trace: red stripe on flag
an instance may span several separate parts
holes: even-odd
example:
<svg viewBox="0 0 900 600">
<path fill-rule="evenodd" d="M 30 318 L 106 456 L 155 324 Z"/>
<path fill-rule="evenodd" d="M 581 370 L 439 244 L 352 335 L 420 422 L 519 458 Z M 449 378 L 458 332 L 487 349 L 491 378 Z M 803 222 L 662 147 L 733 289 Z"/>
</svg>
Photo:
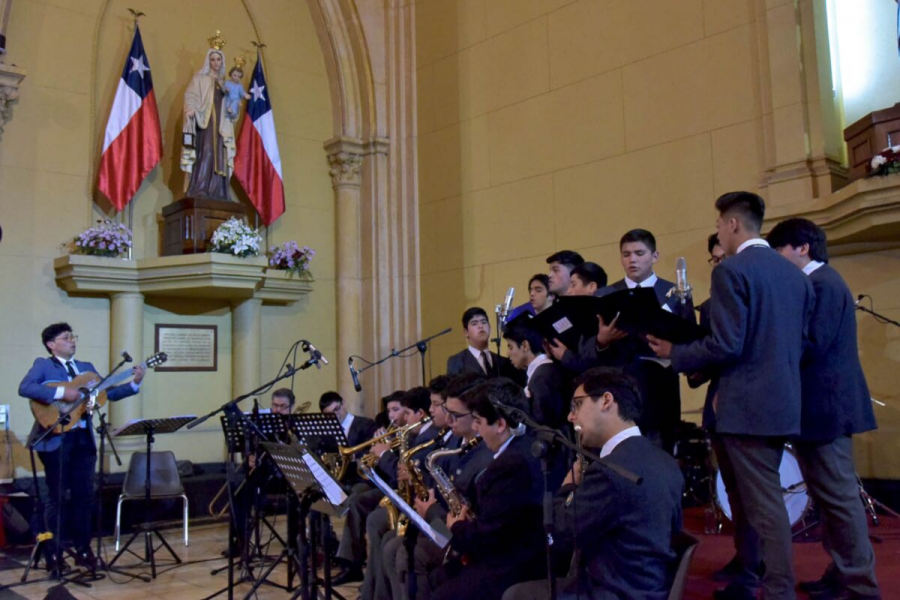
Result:
<svg viewBox="0 0 900 600">
<path fill-rule="evenodd" d="M 119 211 L 123 210 L 137 191 L 144 179 L 160 161 L 162 153 L 161 133 L 155 96 L 155 92 L 151 91 L 144 99 L 140 109 L 133 115 L 128 124 L 110 145 L 101 157 L 98 176 L 98 188 Z"/>
<path fill-rule="evenodd" d="M 243 122 L 236 151 L 234 175 L 252 202 L 264 224 L 268 226 L 280 217 L 285 211 L 283 183 L 265 150 L 261 136 L 252 123 L 252 119 L 247 116 Z"/>
</svg>

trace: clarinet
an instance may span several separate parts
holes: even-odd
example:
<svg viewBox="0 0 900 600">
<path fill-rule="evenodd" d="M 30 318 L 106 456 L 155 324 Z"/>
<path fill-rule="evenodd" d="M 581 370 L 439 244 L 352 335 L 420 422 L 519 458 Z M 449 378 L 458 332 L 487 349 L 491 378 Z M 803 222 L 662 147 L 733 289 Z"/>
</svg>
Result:
<svg viewBox="0 0 900 600">
<path fill-rule="evenodd" d="M 476 437 L 457 449 L 451 450 L 438 450 L 429 454 L 426 459 L 426 468 L 434 480 L 438 491 L 444 499 L 453 515 L 458 516 L 464 507 L 468 506 L 468 502 L 446 474 L 436 463 L 437 459 L 445 456 L 456 455 L 463 456 L 476 447 L 482 440 Z"/>
</svg>

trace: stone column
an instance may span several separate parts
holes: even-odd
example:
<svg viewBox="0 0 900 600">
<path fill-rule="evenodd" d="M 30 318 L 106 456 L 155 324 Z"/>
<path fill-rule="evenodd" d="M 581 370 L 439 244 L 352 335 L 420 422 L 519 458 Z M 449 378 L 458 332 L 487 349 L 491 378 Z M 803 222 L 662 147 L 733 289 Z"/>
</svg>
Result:
<svg viewBox="0 0 900 600">
<path fill-rule="evenodd" d="M 109 363 L 111 368 L 121 360 L 121 351 L 127 351 L 137 360 L 142 360 L 143 354 L 144 295 L 137 292 L 119 292 L 110 294 L 110 350 Z M 109 421 L 117 427 L 134 419 L 142 418 L 143 395 L 139 395 L 116 402 L 109 402 Z M 137 437 L 130 437 L 115 441 L 120 454 L 129 454 L 144 447 L 144 439 Z M 123 469 L 127 467 L 127 458 L 123 458 Z M 130 365 L 124 365 L 122 369 L 128 369 Z M 153 384 L 148 380 L 148 386 Z"/>
<path fill-rule="evenodd" d="M 337 353 L 336 363 L 340 366 L 349 356 L 362 353 L 362 304 L 361 197 L 360 190 L 363 147 L 359 140 L 351 138 L 335 138 L 325 144 L 335 196 L 336 250 Z M 344 398 L 349 410 L 357 415 L 363 413 L 364 397 L 354 391 L 352 381 L 347 377 L 338 377 L 338 391 Z"/>
<path fill-rule="evenodd" d="M 237 396 L 251 391 L 260 386 L 261 354 L 261 313 L 262 299 L 252 298 L 234 304 L 232 308 L 232 395 Z"/>
</svg>

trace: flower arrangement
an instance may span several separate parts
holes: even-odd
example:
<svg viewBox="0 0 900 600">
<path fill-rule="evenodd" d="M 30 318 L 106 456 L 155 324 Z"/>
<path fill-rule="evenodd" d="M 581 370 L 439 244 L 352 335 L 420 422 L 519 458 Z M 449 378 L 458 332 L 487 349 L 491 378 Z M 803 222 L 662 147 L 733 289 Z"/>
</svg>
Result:
<svg viewBox="0 0 900 600">
<path fill-rule="evenodd" d="M 871 159 L 869 172 L 866 177 L 883 176 L 896 173 L 900 173 L 900 145 L 889 147 Z"/>
<path fill-rule="evenodd" d="M 258 231 L 251 228 L 241 220 L 233 217 L 218 227 L 211 237 L 209 251 L 230 254 L 240 257 L 258 256 L 261 242 L 261 237 Z"/>
<path fill-rule="evenodd" d="M 282 270 L 286 270 L 293 274 L 302 275 L 310 275 L 309 264 L 311 260 L 316 254 L 315 250 L 306 246 L 300 247 L 296 241 L 289 241 L 275 248 L 269 255 L 269 266 L 275 269 Z"/>
<path fill-rule="evenodd" d="M 115 222 L 109 219 L 98 220 L 99 225 L 89 228 L 74 238 L 70 246 L 74 253 L 89 255 L 111 257 L 118 257 L 126 253 L 132 246 L 132 232 L 123 224 Z"/>
</svg>

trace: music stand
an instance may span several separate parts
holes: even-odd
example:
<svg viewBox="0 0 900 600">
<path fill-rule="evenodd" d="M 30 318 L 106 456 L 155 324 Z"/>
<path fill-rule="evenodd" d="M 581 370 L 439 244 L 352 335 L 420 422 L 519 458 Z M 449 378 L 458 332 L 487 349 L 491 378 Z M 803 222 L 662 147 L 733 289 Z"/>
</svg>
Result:
<svg viewBox="0 0 900 600">
<path fill-rule="evenodd" d="M 222 415 L 220 419 L 227 447 L 230 453 L 241 452 L 246 457 L 257 453 L 258 443 L 251 443 L 250 440 L 263 438 L 259 441 L 287 439 L 287 429 L 285 416 L 277 413 L 260 413 L 244 413 L 247 420 L 233 420 L 227 415 Z M 237 583 L 251 581 L 254 577 L 251 563 L 255 559 L 265 560 L 269 557 L 263 556 L 259 525 L 260 521 L 265 525 L 275 539 L 284 547 L 290 545 L 290 540 L 285 541 L 270 522 L 264 516 L 260 516 L 259 494 L 254 490 L 254 525 L 250 525 L 250 509 L 244 515 L 244 526 L 242 530 L 244 538 L 241 542 L 241 557 L 242 573 Z M 261 457 L 254 470 L 247 472 L 244 479 L 234 490 L 233 497 L 237 498 L 248 485 L 253 486 L 260 468 L 265 457 Z M 289 564 L 289 586 L 273 585 L 292 591 L 291 583 L 293 576 L 292 568 Z M 253 532 L 256 551 L 250 551 L 251 530 Z M 215 575 L 230 567 L 227 566 L 212 570 L 211 574 Z M 231 514 L 230 522 L 236 524 L 236 514 Z M 232 539 L 229 543 L 229 553 L 234 544 Z M 291 515 L 288 507 L 288 520 Z M 255 428 L 248 425 L 248 420 Z"/>
<path fill-rule="evenodd" d="M 133 420 L 118 428 L 111 433 L 111 437 L 118 437 L 142 435 L 146 437 L 145 503 L 145 522 L 138 526 L 130 538 L 107 566 L 112 567 L 129 548 L 138 535 L 144 533 L 144 557 L 140 563 L 131 566 L 138 566 L 144 563 L 149 563 L 151 567 L 151 578 L 156 579 L 156 566 L 155 553 L 158 548 L 154 549 L 153 544 L 154 534 L 171 555 L 177 565 L 182 562 L 159 530 L 152 526 L 151 517 L 151 489 L 152 483 L 151 460 L 151 452 L 155 434 L 170 433 L 177 431 L 190 422 L 196 419 L 195 415 L 183 416 L 154 419 L 141 419 Z"/>
<path fill-rule="evenodd" d="M 318 456 L 325 452 L 337 452 L 337 446 L 349 446 L 346 435 L 335 413 L 305 413 L 290 415 L 286 422 L 289 429 L 300 442 L 307 446 L 309 450 Z"/>
<path fill-rule="evenodd" d="M 325 528 L 320 527 L 318 516 L 343 516 L 347 511 L 346 503 L 347 495 L 341 486 L 330 474 L 315 455 L 305 446 L 289 446 L 281 444 L 263 443 L 264 447 L 271 457 L 300 501 L 299 515 L 301 524 L 310 516 L 310 529 L 308 537 L 304 526 L 300 527 L 299 535 L 302 551 L 299 557 L 288 551 L 282 558 L 291 558 L 296 562 L 301 574 L 301 585 L 291 600 L 301 596 L 306 599 L 321 595 L 327 600 L 335 596 L 343 600 L 342 596 L 331 588 L 331 566 L 328 551 L 324 552 L 323 569 L 324 573 L 323 590 L 319 590 L 317 555 L 317 545 L 320 536 L 324 537 Z M 257 585 L 245 596 L 246 600 L 255 592 Z M 272 565 L 266 575 L 276 567 Z M 313 510 L 318 515 L 309 515 Z"/>
</svg>

